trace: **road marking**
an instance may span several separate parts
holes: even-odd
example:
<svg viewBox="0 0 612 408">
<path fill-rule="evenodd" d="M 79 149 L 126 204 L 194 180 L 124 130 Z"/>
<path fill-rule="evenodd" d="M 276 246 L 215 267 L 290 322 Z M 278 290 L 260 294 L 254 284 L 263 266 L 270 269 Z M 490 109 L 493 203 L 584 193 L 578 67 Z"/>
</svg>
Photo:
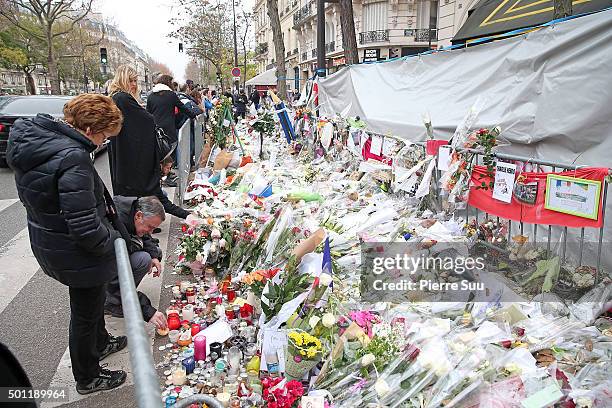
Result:
<svg viewBox="0 0 612 408">
<path fill-rule="evenodd" d="M 0 259 L 2 266 L 2 272 L 0 275 L 0 314 L 6 308 L 39 269 L 39 265 L 33 254 L 31 249 L 28 231 L 27 227 L 23 229 L 8 242 L 0 248 Z"/>
<path fill-rule="evenodd" d="M 5 200 L 0 200 L 0 212 L 1 212 L 15 203 L 19 201 L 19 199 L 3 199 Z"/>
<path fill-rule="evenodd" d="M 75 383 L 72 372 L 69 348 L 66 349 L 49 386 L 52 387 L 64 387 L 68 389 L 68 393 L 69 401 L 49 403 L 41 403 L 41 408 L 51 408 L 78 401 L 85 399 L 90 396 L 94 396 L 98 394 L 81 395 L 76 392 Z M 127 386 L 134 384 L 129 358 L 129 342 L 128 347 L 120 352 L 110 356 L 101 363 L 104 364 L 108 363 L 108 369 L 114 370 L 121 369 L 128 373 L 126 381 L 123 385 L 117 388 L 118 390 Z M 162 276 L 155 278 L 147 274 L 137 289 L 149 296 L 153 306 L 159 308 L 160 295 L 162 282 Z M 154 236 L 160 240 L 159 245 L 162 250 L 166 260 L 168 252 L 169 230 L 171 223 L 172 216 L 167 216 L 166 220 L 160 225 L 162 232 Z M 125 330 L 124 319 L 114 318 L 106 315 L 106 329 L 113 335 L 125 335 Z M 146 332 L 150 339 L 151 351 L 155 337 L 155 330 L 152 324 L 146 324 L 145 327 Z M 173 197 L 174 189 L 166 189 L 170 197 Z M 165 269 L 163 273 L 167 273 Z M 167 271 L 170 273 L 171 269 Z"/>
</svg>

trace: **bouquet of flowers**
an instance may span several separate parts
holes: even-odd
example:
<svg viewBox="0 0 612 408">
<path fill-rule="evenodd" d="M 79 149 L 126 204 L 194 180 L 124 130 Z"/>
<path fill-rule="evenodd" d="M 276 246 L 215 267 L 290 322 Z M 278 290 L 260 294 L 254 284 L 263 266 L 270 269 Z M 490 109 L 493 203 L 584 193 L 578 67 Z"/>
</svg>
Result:
<svg viewBox="0 0 612 408">
<path fill-rule="evenodd" d="M 321 359 L 323 351 L 323 346 L 320 339 L 302 330 L 291 330 L 288 334 L 288 351 L 285 364 L 285 376 L 288 378 L 299 380 L 313 368 Z"/>
<path fill-rule="evenodd" d="M 267 377 L 262 380 L 263 391 L 262 395 L 264 400 L 267 404 L 267 408 L 291 408 L 294 404 L 304 393 L 304 389 L 302 383 L 295 380 L 287 381 L 279 377 L 275 378 Z"/>
<path fill-rule="evenodd" d="M 272 135 L 275 129 L 275 125 L 273 117 L 270 112 L 266 112 L 257 118 L 254 122 L 252 126 L 253 130 L 257 132 L 261 135 L 268 135 L 268 136 Z"/>
<path fill-rule="evenodd" d="M 212 185 L 205 184 L 193 183 L 186 190 L 186 197 L 188 205 L 192 206 L 196 206 L 201 203 L 205 203 L 210 206 L 218 195 L 218 194 L 214 189 Z"/>
<path fill-rule="evenodd" d="M 248 273 L 241 278 L 241 282 L 249 287 L 250 291 L 251 290 L 259 299 L 267 282 L 275 276 L 280 270 L 280 268 L 273 268 L 275 269 L 262 270 L 258 270 Z"/>
</svg>

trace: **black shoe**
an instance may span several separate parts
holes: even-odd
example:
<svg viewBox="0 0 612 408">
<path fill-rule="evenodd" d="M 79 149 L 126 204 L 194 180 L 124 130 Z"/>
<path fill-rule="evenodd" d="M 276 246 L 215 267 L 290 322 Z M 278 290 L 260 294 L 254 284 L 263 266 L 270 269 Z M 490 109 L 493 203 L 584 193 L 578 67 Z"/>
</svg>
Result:
<svg viewBox="0 0 612 408">
<path fill-rule="evenodd" d="M 127 336 L 115 336 L 109 335 L 109 341 L 104 349 L 100 353 L 99 361 L 100 361 L 112 354 L 122 350 L 127 346 Z"/>
<path fill-rule="evenodd" d="M 155 228 L 153 231 L 154 234 L 162 233 L 160 232 L 162 231 L 161 228 Z M 156 238 L 151 238 L 154 239 Z"/>
<path fill-rule="evenodd" d="M 113 317 L 121 318 L 125 317 L 123 316 L 122 305 L 106 304 L 104 306 L 104 314 L 106 315 L 110 315 Z"/>
<path fill-rule="evenodd" d="M 76 388 L 77 392 L 82 395 L 113 389 L 119 386 L 125 382 L 127 375 L 125 371 L 119 370 L 112 371 L 104 368 L 100 368 L 100 372 L 89 384 L 81 384 L 77 383 Z"/>
</svg>

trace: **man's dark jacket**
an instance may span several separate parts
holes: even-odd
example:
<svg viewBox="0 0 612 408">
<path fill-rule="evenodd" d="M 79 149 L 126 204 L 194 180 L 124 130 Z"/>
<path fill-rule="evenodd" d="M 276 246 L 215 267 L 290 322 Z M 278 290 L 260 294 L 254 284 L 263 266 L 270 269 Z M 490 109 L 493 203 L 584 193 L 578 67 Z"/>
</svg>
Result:
<svg viewBox="0 0 612 408">
<path fill-rule="evenodd" d="M 50 115 L 40 114 L 34 118 L 16 121 L 10 133 L 7 152 L 7 162 L 14 171 L 19 198 L 27 210 L 28 228 L 32 250 L 44 273 L 64 284 L 73 287 L 92 287 L 104 284 L 117 274 L 113 242 L 119 235 L 108 221 L 104 194 L 104 185 L 93 165 L 90 155 L 96 148 L 95 144 L 69 125 L 55 120 Z"/>
<path fill-rule="evenodd" d="M 148 253 L 152 258 L 156 258 L 161 261 L 162 259 L 162 252 L 156 243 L 152 240 L 150 235 L 145 235 L 142 237 L 137 237 L 134 219 L 134 217 L 137 211 L 137 197 L 114 196 L 113 199 L 117 212 L 118 217 L 121 223 L 125 226 L 127 234 L 129 234 L 129 237 L 123 237 L 127 244 L 129 254 L 142 250 Z"/>
</svg>

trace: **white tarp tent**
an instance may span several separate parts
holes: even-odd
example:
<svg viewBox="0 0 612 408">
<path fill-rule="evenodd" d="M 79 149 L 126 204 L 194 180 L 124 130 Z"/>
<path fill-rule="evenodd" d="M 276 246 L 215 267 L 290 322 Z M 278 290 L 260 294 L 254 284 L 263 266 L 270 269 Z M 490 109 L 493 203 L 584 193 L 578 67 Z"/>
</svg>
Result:
<svg viewBox="0 0 612 408">
<path fill-rule="evenodd" d="M 571 163 L 580 155 L 575 163 L 593 166 L 612 167 L 612 29 L 612 10 L 607 10 L 567 21 L 516 37 L 477 46 L 387 62 L 351 66 L 319 81 L 319 101 L 322 114 L 331 115 L 342 112 L 359 116 L 367 122 L 369 131 L 392 135 L 415 141 L 424 139 L 425 131 L 422 121 L 422 114 L 429 112 L 436 137 L 448 139 L 479 96 L 489 98 L 474 127 L 502 126 L 502 136 L 513 144 L 503 151 L 530 157 Z"/>
<path fill-rule="evenodd" d="M 275 86 L 277 83 L 276 72 L 276 68 L 272 68 L 254 77 L 247 81 L 246 81 L 245 85 L 250 86 Z"/>
</svg>

